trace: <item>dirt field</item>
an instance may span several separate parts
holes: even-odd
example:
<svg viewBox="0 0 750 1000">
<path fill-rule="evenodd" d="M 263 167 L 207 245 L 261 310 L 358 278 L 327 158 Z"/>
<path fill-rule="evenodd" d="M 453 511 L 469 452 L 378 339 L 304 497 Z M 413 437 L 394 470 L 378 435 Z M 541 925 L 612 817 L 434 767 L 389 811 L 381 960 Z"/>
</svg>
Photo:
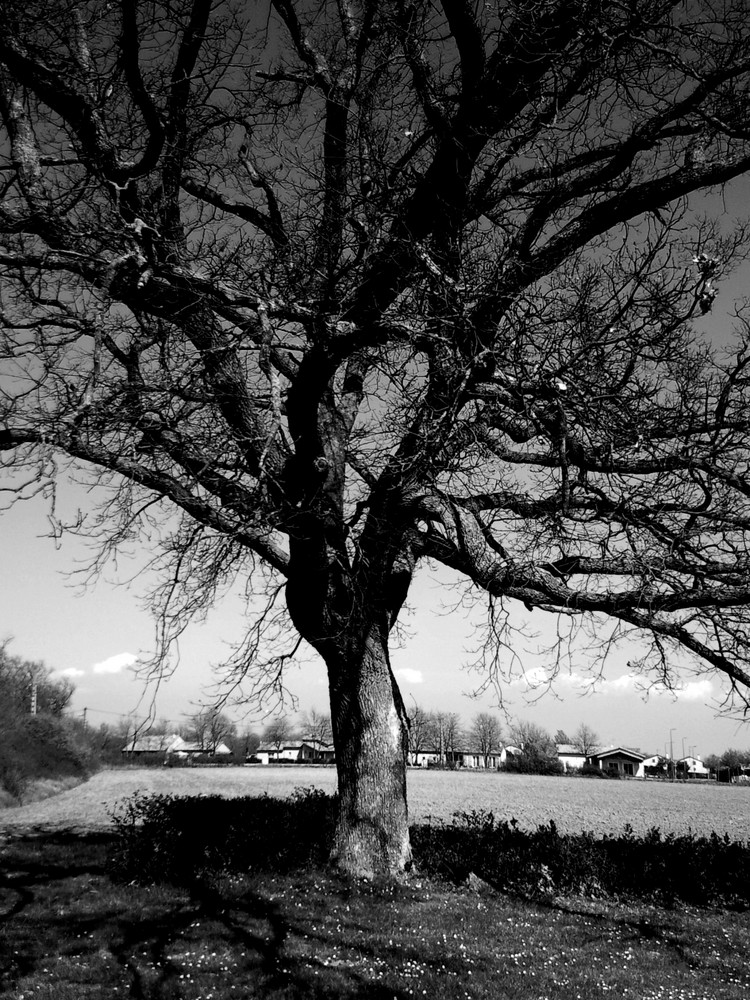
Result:
<svg viewBox="0 0 750 1000">
<path fill-rule="evenodd" d="M 627 822 L 639 833 L 655 826 L 665 832 L 728 833 L 731 839 L 750 841 L 750 787 L 674 784 L 570 778 L 536 777 L 483 773 L 420 771 L 409 771 L 410 816 L 414 822 L 449 820 L 456 811 L 488 810 L 505 819 L 515 818 L 523 827 L 532 828 L 553 818 L 560 829 L 569 832 L 590 830 L 598 834 L 621 831 Z M 329 791 L 335 790 L 336 772 L 331 768 L 287 767 L 212 769 L 127 769 L 100 772 L 86 783 L 45 800 L 18 808 L 0 809 L 0 833 L 37 828 L 100 829 L 108 826 L 114 804 L 137 791 L 181 795 L 218 794 L 231 796 L 268 794 L 286 796 L 298 787 L 314 786 Z"/>
</svg>

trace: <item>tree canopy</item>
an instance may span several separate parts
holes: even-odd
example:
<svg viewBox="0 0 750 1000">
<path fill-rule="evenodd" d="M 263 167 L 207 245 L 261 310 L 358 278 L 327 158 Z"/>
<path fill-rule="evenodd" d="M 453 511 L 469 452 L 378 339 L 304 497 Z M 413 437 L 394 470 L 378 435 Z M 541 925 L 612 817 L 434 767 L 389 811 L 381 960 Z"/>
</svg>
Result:
<svg viewBox="0 0 750 1000">
<path fill-rule="evenodd" d="M 747 258 L 748 229 L 722 215 L 720 191 L 750 169 L 750 38 L 744 0 L 555 0 L 335 2 L 200 0 L 132 2 L 3 0 L 0 45 L 0 451 L 21 497 L 56 473 L 64 457 L 112 492 L 93 523 L 107 550 L 141 532 L 163 543 L 155 562 L 165 572 L 156 603 L 163 648 L 237 576 L 268 603 L 227 665 L 234 676 L 273 686 L 302 636 L 327 662 L 341 806 L 334 856 L 349 871 L 399 870 L 410 860 L 404 785 L 408 717 L 389 664 L 388 643 L 417 566 L 429 560 L 449 568 L 490 599 L 492 654 L 513 645 L 502 616 L 513 601 L 548 612 L 569 628 L 590 621 L 603 656 L 610 641 L 633 634 L 646 646 L 638 665 L 648 677 L 674 684 L 674 665 L 717 670 L 726 681 L 728 703 L 747 707 L 750 670 L 748 327 L 742 308 L 721 298 L 730 272 Z M 728 344 L 728 313 L 735 313 L 735 342 Z"/>
</svg>

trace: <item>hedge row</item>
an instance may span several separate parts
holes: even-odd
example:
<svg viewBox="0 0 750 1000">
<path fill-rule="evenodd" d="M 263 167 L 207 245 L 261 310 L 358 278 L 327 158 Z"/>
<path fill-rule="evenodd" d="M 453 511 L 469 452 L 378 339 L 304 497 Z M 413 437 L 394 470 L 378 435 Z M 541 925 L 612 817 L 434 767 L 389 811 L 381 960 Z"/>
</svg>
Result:
<svg viewBox="0 0 750 1000">
<path fill-rule="evenodd" d="M 561 834 L 553 822 L 528 832 L 514 821 L 497 820 L 491 812 L 458 813 L 451 824 L 412 826 L 411 834 L 415 867 L 422 873 L 461 884 L 474 875 L 499 891 L 527 896 L 582 895 L 619 899 L 638 898 L 672 904 L 680 900 L 696 905 L 750 906 L 750 844 L 731 841 L 729 837 L 663 834 L 656 828 L 639 837 L 629 826 L 620 834 L 601 837 L 591 833 Z M 326 864 L 335 814 L 336 798 L 313 789 L 299 789 L 286 800 L 266 796 L 225 799 L 218 797 L 174 797 L 170 795 L 137 795 L 123 803 L 114 815 L 116 838 L 112 861 L 113 874 L 126 880 L 185 882 L 209 873 L 280 872 Z"/>
</svg>

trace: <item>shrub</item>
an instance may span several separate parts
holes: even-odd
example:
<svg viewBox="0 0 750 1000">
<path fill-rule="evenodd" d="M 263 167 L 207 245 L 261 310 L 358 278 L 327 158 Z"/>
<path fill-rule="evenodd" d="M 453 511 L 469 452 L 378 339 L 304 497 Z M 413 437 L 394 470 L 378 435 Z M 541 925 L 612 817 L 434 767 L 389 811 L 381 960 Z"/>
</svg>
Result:
<svg viewBox="0 0 750 1000">
<path fill-rule="evenodd" d="M 605 779 L 609 779 L 613 776 L 608 772 L 596 765 L 590 763 L 586 763 L 576 772 L 582 776 Z"/>
<path fill-rule="evenodd" d="M 531 754 L 521 754 L 516 756 L 509 756 L 505 764 L 498 768 L 510 773 L 548 775 L 561 775 L 565 773 L 564 765 L 556 758 Z"/>
<path fill-rule="evenodd" d="M 561 834 L 552 820 L 531 831 L 521 829 L 515 819 L 498 821 L 490 811 L 457 812 L 451 824 L 412 826 L 411 833 L 414 862 L 418 871 L 462 885 L 472 873 L 498 890 L 527 897 L 578 895 L 628 900 L 638 899 L 671 905 L 679 901 L 702 906 L 750 906 L 750 844 L 730 841 L 729 837 L 662 834 L 656 827 L 639 837 L 629 826 L 620 834 L 597 837 L 592 833 Z M 335 798 L 315 789 L 298 789 L 287 800 L 267 796 L 226 799 L 215 796 L 183 797 L 137 794 L 122 803 L 114 814 L 115 846 L 109 863 L 113 876 L 125 881 L 189 883 L 206 875 L 268 871 L 280 873 L 327 863 L 332 838 Z"/>
<path fill-rule="evenodd" d="M 84 777 L 93 769 L 94 761 L 90 746 L 76 720 L 41 713 L 3 720 L 0 730 L 0 786 L 17 800 L 21 802 L 30 783 L 43 779 L 66 777 Z"/>
<path fill-rule="evenodd" d="M 135 795 L 121 803 L 114 813 L 115 844 L 111 860 L 111 870 L 116 877 L 128 881 L 186 883 L 208 872 L 287 871 L 312 864 L 323 864 L 329 853 L 332 835 L 335 798 L 315 788 L 297 789 L 287 800 L 267 796 L 227 799 L 217 796 Z"/>
<path fill-rule="evenodd" d="M 750 905 L 750 844 L 730 841 L 729 837 L 662 834 L 655 828 L 639 837 L 627 826 L 622 834 L 596 838 L 592 833 L 560 834 L 553 821 L 532 831 L 521 830 L 516 821 L 496 820 L 491 812 L 457 813 L 452 825 L 418 826 L 411 831 L 415 862 L 425 873 L 464 883 L 471 872 L 499 890 L 525 895 L 575 894 L 656 900 L 671 904 L 678 900 L 698 905 Z"/>
</svg>

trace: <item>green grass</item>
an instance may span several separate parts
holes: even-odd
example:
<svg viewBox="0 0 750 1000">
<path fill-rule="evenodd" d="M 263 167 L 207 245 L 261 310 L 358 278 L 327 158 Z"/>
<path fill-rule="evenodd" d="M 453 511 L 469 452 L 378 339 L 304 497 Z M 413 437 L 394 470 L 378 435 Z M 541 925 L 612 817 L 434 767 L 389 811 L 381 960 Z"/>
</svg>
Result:
<svg viewBox="0 0 750 1000">
<path fill-rule="evenodd" d="M 456 811 L 489 810 L 499 819 L 514 820 L 528 830 L 553 820 L 562 832 L 578 833 L 586 829 L 598 835 L 620 832 L 628 822 L 639 834 L 657 826 L 663 833 L 728 834 L 732 840 L 750 840 L 750 788 L 709 783 L 672 783 L 633 781 L 601 781 L 593 779 L 459 772 L 410 770 L 407 777 L 411 822 L 449 820 Z M 108 827 L 113 804 L 140 790 L 146 793 L 183 795 L 218 794 L 227 797 L 267 794 L 284 798 L 297 787 L 312 785 L 333 793 L 336 785 L 336 769 L 313 767 L 256 767 L 252 768 L 194 769 L 139 768 L 101 771 L 79 787 L 22 808 L 0 809 L 0 832 L 27 829 L 37 826 L 87 829 Z"/>
<path fill-rule="evenodd" d="M 319 869 L 280 875 L 217 877 L 180 888 L 115 884 L 107 875 L 108 838 L 59 835 L 6 840 L 0 854 L 0 996 L 16 1000 L 83 1000 L 125 996 L 142 1000 L 222 1000 L 229 997 L 304 1000 L 315 998 L 389 1000 L 415 997 L 508 1000 L 596 1000 L 611 996 L 648 1000 L 741 1000 L 750 989 L 746 960 L 750 947 L 748 913 L 688 908 L 660 909 L 648 905 L 626 906 L 580 898 L 528 901 L 449 887 L 414 875 L 405 886 L 350 885 Z"/>
</svg>

